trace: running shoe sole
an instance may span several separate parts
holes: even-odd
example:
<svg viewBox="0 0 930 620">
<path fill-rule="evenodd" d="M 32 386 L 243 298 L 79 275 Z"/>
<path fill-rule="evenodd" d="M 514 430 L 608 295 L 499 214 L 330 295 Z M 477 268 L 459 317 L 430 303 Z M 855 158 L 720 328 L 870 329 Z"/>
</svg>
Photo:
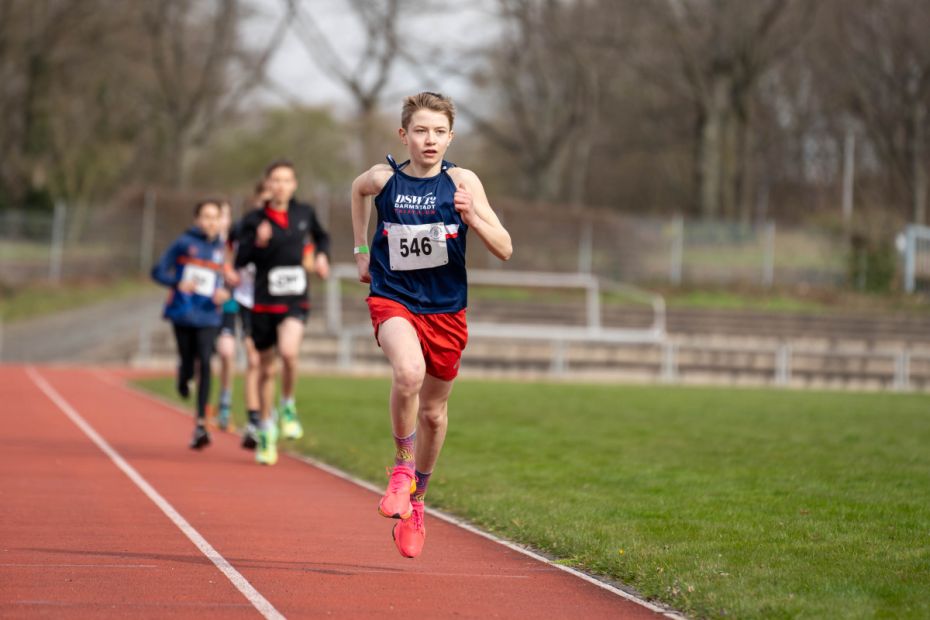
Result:
<svg viewBox="0 0 930 620">
<path fill-rule="evenodd" d="M 282 437 L 287 440 L 297 440 L 302 438 L 304 434 L 303 428 L 298 423 L 290 421 L 285 421 L 282 425 Z"/>
<path fill-rule="evenodd" d="M 391 532 L 392 539 L 395 544 L 395 546 L 399 552 L 404 558 L 410 559 L 414 559 L 418 556 L 414 555 L 410 555 L 403 550 L 397 540 L 396 532 L 397 528 L 401 526 L 401 522 L 394 525 Z"/>
</svg>

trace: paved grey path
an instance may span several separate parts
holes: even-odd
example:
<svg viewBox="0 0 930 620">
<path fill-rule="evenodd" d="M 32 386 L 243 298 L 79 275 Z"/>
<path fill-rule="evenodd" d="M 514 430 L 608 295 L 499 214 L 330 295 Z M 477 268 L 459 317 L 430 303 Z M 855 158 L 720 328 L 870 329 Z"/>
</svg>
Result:
<svg viewBox="0 0 930 620">
<path fill-rule="evenodd" d="M 125 349 L 128 343 L 138 342 L 142 330 L 158 329 L 166 291 L 153 285 L 151 289 L 132 296 L 103 302 L 47 316 L 25 320 L 3 325 L 0 343 L 0 362 L 75 362 L 98 361 L 126 361 L 111 358 L 115 348 Z"/>
</svg>

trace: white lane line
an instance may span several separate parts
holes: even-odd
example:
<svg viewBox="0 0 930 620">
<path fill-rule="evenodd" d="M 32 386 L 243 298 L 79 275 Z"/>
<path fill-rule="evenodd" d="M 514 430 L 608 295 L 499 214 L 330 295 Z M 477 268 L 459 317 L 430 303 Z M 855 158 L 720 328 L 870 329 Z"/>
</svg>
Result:
<svg viewBox="0 0 930 620">
<path fill-rule="evenodd" d="M 26 371 L 30 378 L 43 393 L 111 459 L 114 463 L 154 503 L 229 580 L 267 620 L 283 620 L 284 616 L 260 593 L 222 556 L 205 539 L 190 523 L 98 434 L 83 418 L 31 365 Z"/>
<path fill-rule="evenodd" d="M 427 508 L 427 513 L 460 528 L 494 542 L 549 566 L 549 567 L 563 571 L 603 589 L 673 620 L 688 620 L 685 616 L 678 613 L 650 602 L 639 597 L 573 568 L 556 563 L 546 557 L 511 542 L 488 533 L 444 512 L 431 508 Z M 380 495 L 384 492 L 381 488 L 327 464 L 307 456 L 288 453 L 291 457 Z"/>
<path fill-rule="evenodd" d="M 567 573 L 672 620 L 688 620 L 687 617 L 675 611 L 646 600 L 632 593 L 600 580 L 574 568 L 557 563 L 544 556 L 482 530 L 468 523 L 441 511 L 427 507 L 427 513 L 451 524 L 529 557 L 550 567 Z M 284 454 L 379 495 L 383 494 L 383 489 L 314 458 L 287 451 Z M 110 384 L 179 413 L 190 417 L 190 412 L 186 411 L 173 402 L 127 385 L 114 376 L 98 371 L 98 377 Z"/>
</svg>

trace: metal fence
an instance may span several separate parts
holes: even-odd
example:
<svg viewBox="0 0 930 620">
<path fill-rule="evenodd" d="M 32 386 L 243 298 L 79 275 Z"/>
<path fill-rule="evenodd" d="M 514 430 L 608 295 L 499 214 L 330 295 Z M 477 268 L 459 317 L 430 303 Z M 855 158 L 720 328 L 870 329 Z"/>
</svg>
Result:
<svg viewBox="0 0 930 620">
<path fill-rule="evenodd" d="M 897 248 L 903 256 L 904 270 L 904 287 L 907 293 L 925 293 L 930 290 L 930 227 L 913 224 L 906 227 L 905 231 L 901 233 L 896 241 Z"/>
<path fill-rule="evenodd" d="M 101 279 L 146 274 L 158 256 L 179 233 L 192 223 L 192 208 L 197 198 L 181 194 L 145 192 L 139 191 L 111 204 L 82 207 L 59 202 L 52 211 L 0 210 L 0 285 L 15 287 L 34 282 L 56 283 L 65 280 Z"/>
<path fill-rule="evenodd" d="M 642 217 L 601 210 L 573 210 L 505 202 L 494 206 L 513 238 L 515 251 L 512 261 L 503 265 L 483 249 L 477 237 L 470 238 L 469 264 L 477 268 L 592 274 L 606 279 L 644 285 L 746 285 L 756 287 L 806 285 L 838 288 L 846 282 L 847 248 L 840 236 L 817 228 L 778 226 L 773 222 L 750 225 L 679 218 Z M 109 205 L 83 210 L 61 203 L 51 213 L 10 210 L 0 211 L 0 284 L 15 285 L 25 282 L 146 273 L 159 254 L 191 221 L 191 208 L 199 196 L 138 190 Z M 352 235 L 349 205 L 317 202 L 318 211 L 333 235 L 333 260 L 351 262 Z M 233 200 L 234 207 L 245 203 L 240 196 Z"/>
</svg>

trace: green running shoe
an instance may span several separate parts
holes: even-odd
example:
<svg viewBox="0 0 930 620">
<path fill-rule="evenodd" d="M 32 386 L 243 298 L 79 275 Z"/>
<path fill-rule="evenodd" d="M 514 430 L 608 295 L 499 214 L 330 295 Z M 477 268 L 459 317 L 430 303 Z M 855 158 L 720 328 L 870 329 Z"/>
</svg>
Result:
<svg viewBox="0 0 930 620">
<path fill-rule="evenodd" d="M 295 406 L 292 404 L 287 404 L 282 407 L 281 416 L 281 425 L 282 435 L 285 439 L 292 440 L 296 440 L 302 438 L 304 434 L 302 426 L 299 420 Z"/>
<path fill-rule="evenodd" d="M 275 465 L 278 459 L 277 442 L 277 430 L 273 425 L 270 430 L 260 429 L 257 434 L 258 438 L 258 444 L 256 448 L 256 462 L 265 465 Z"/>
</svg>

